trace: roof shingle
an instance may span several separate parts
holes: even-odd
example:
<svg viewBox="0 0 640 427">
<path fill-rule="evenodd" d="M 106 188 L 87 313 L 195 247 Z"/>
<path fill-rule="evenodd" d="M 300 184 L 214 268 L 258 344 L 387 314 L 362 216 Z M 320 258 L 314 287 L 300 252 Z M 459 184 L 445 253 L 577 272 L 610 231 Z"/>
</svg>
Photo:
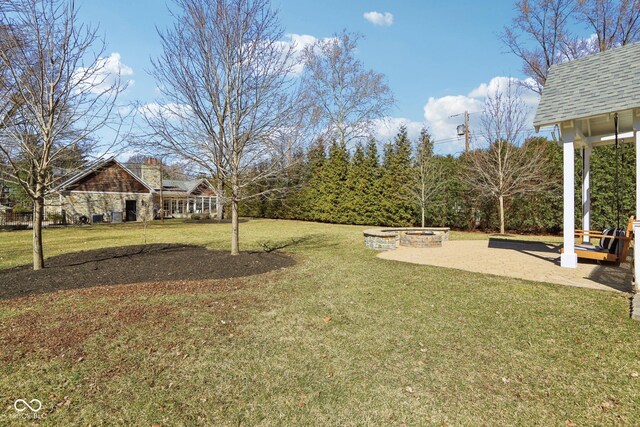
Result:
<svg viewBox="0 0 640 427">
<path fill-rule="evenodd" d="M 551 125 L 564 121 L 590 117 L 640 107 L 640 42 L 632 44 L 561 64 L 554 65 L 550 69 L 534 121 L 536 127 Z"/>
</svg>

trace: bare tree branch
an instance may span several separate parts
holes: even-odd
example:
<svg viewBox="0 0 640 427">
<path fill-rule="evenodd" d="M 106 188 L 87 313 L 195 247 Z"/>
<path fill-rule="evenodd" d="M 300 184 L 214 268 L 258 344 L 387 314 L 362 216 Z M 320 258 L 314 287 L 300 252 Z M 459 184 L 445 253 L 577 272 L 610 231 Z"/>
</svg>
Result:
<svg viewBox="0 0 640 427">
<path fill-rule="evenodd" d="M 96 131 L 110 124 L 109 120 L 116 106 L 116 99 L 124 87 L 117 78 L 114 84 L 107 84 L 106 61 L 102 57 L 104 46 L 95 29 L 80 23 L 74 3 L 62 0 L 9 0 L 10 7 L 0 9 L 0 23 L 2 30 L 0 57 L 2 69 L 2 96 L 9 104 L 0 107 L 3 118 L 0 130 L 0 155 L 6 163 L 11 179 L 21 186 L 34 203 L 34 269 L 40 269 L 44 265 L 41 233 L 45 195 L 54 183 L 53 166 L 76 148 L 90 141 L 95 142 L 93 137 Z M 94 143 L 92 149 L 100 148 Z"/>
<path fill-rule="evenodd" d="M 301 141 L 295 127 L 296 93 L 292 78 L 292 46 L 286 46 L 280 41 L 283 35 L 276 13 L 270 8 L 268 0 L 176 0 L 180 10 L 174 17 L 176 21 L 173 28 L 160 33 L 163 50 L 162 55 L 154 61 L 151 73 L 158 83 L 163 97 L 157 104 L 144 106 L 140 108 L 150 131 L 144 138 L 153 149 L 188 160 L 211 174 L 219 184 L 218 194 L 229 191 L 232 205 L 232 232 L 231 254 L 239 254 L 238 221 L 238 203 L 252 194 L 244 194 L 252 182 L 269 179 L 286 168 L 295 148 Z M 258 163 L 263 166 L 259 169 L 253 168 Z"/>
<path fill-rule="evenodd" d="M 420 210 L 421 216 L 421 226 L 425 228 L 425 218 L 426 210 L 432 202 L 435 197 L 445 188 L 447 181 L 446 172 L 443 166 L 434 155 L 433 150 L 433 142 L 431 136 L 426 129 L 422 129 L 416 149 L 415 160 L 415 170 L 414 181 L 410 187 L 410 191 L 413 198 Z"/>
<path fill-rule="evenodd" d="M 587 28 L 595 34 L 597 41 L 597 45 L 592 47 L 592 52 L 603 51 L 631 43 L 640 39 L 640 0 L 577 0 L 577 17 L 578 21 L 586 25 Z"/>
<path fill-rule="evenodd" d="M 495 199 L 497 203 L 500 221 L 500 233 L 505 234 L 505 200 L 513 196 L 542 191 L 553 187 L 555 183 L 549 180 L 551 175 L 545 146 L 540 144 L 527 144 L 526 126 L 527 108 L 520 95 L 521 89 L 510 79 L 507 88 L 500 88 L 487 96 L 485 107 L 481 121 L 486 148 L 478 147 L 467 155 L 468 169 L 463 178 L 473 189 L 483 196 Z"/>
<path fill-rule="evenodd" d="M 384 75 L 364 68 L 363 64 L 354 57 L 360 35 L 343 32 L 329 39 L 319 40 L 305 48 L 304 53 L 303 89 L 306 103 L 311 112 L 311 122 L 329 140 L 335 139 L 345 146 L 353 141 L 370 137 L 374 120 L 383 118 L 395 102 L 392 92 L 386 83 Z"/>
<path fill-rule="evenodd" d="M 549 68 L 554 64 L 578 58 L 640 40 L 640 0 L 520 0 L 515 3 L 517 14 L 510 26 L 504 28 L 501 39 L 507 48 L 522 60 L 523 73 L 533 80 L 527 87 L 540 94 L 546 81 Z M 595 44 L 590 38 L 575 34 L 572 29 L 582 23 L 595 37 Z"/>
<path fill-rule="evenodd" d="M 534 81 L 528 88 L 541 94 L 550 65 L 569 59 L 567 48 L 569 20 L 574 9 L 574 0 L 522 0 L 515 3 L 517 14 L 510 27 L 505 27 L 501 39 L 511 52 L 523 60 L 523 73 Z"/>
</svg>

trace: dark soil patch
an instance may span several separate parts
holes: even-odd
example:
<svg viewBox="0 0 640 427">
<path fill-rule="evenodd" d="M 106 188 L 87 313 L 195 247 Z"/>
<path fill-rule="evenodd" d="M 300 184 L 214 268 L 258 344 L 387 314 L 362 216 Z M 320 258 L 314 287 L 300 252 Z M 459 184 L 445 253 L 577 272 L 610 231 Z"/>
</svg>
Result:
<svg viewBox="0 0 640 427">
<path fill-rule="evenodd" d="M 154 245 L 118 247 L 64 254 L 46 260 L 46 268 L 39 271 L 33 271 L 30 266 L 18 267 L 0 272 L 0 300 L 53 292 L 60 290 L 86 288 L 97 286 L 125 284 L 148 282 L 213 280 L 247 276 L 264 273 L 294 265 L 295 261 L 289 256 L 274 252 L 245 252 L 235 256 L 223 251 L 212 251 L 200 246 L 161 244 Z"/>
</svg>

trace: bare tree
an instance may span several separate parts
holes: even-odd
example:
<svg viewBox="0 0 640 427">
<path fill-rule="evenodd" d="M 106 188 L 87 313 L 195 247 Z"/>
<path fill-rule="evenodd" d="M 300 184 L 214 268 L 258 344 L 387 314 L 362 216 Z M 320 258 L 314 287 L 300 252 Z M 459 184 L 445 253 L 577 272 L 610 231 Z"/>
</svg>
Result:
<svg viewBox="0 0 640 427">
<path fill-rule="evenodd" d="M 521 0 L 516 2 L 516 15 L 513 20 L 511 26 L 505 28 L 500 38 L 510 51 L 522 60 L 524 74 L 533 80 L 530 89 L 540 93 L 546 81 L 548 69 L 554 64 L 570 59 L 566 43 L 569 39 L 568 28 L 572 14 L 575 8 L 575 0 Z"/>
<path fill-rule="evenodd" d="M 394 97 L 382 74 L 365 68 L 355 55 L 360 35 L 343 32 L 329 39 L 319 40 L 305 48 L 303 53 L 304 63 L 302 82 L 307 104 L 311 112 L 311 121 L 324 135 L 327 140 L 336 140 L 346 146 L 351 141 L 370 137 L 375 119 L 382 119 L 394 103 Z"/>
<path fill-rule="evenodd" d="M 597 45 L 592 47 L 592 51 L 603 51 L 640 40 L 640 0 L 577 0 L 577 19 L 586 25 L 588 29 L 594 33 L 596 37 Z"/>
<path fill-rule="evenodd" d="M 522 60 L 524 74 L 534 81 L 528 87 L 541 94 L 549 69 L 554 64 L 578 58 L 640 40 L 640 0 L 520 0 L 515 3 L 517 13 L 510 26 L 504 28 L 501 38 L 506 47 Z M 582 24 L 595 35 L 595 43 L 589 37 L 585 37 L 572 31 L 578 24 Z"/>
<path fill-rule="evenodd" d="M 153 62 L 151 74 L 155 77 L 163 97 L 159 102 L 142 108 L 146 123 L 151 131 L 146 139 L 154 148 L 190 161 L 209 173 L 219 185 L 219 196 L 229 192 L 232 211 L 232 229 L 231 254 L 239 254 L 238 203 L 257 194 L 246 194 L 256 181 L 270 179 L 289 166 L 287 161 L 295 145 L 293 140 L 281 136 L 291 124 L 295 107 L 291 57 L 293 49 L 280 41 L 283 34 L 275 12 L 270 8 L 268 0 L 175 0 L 179 8 L 173 28 L 160 33 L 164 53 Z M 288 144 L 283 157 L 283 140 Z M 260 163 L 259 173 L 253 166 Z"/>
<path fill-rule="evenodd" d="M 489 145 L 485 148 L 477 148 L 467 155 L 468 171 L 462 178 L 480 195 L 493 198 L 498 206 L 500 233 L 505 234 L 505 200 L 513 196 L 542 191 L 548 189 L 553 183 L 547 179 L 551 175 L 544 145 L 526 143 L 526 127 L 528 110 L 520 95 L 521 88 L 510 79 L 506 88 L 500 88 L 487 96 L 481 122 L 483 140 Z"/>
<path fill-rule="evenodd" d="M 411 193 L 421 212 L 421 226 L 425 228 L 425 221 L 426 209 L 436 196 L 443 190 L 446 183 L 446 176 L 443 166 L 434 155 L 433 150 L 433 142 L 430 134 L 423 128 L 416 148 L 414 184 L 411 188 Z"/>
<path fill-rule="evenodd" d="M 110 124 L 109 118 L 116 105 L 116 98 L 123 88 L 118 82 L 109 84 L 106 60 L 102 58 L 103 46 L 95 29 L 79 23 L 76 7 L 73 2 L 58 0 L 10 0 L 10 7 L 0 9 L 0 24 L 3 28 L 0 61 L 2 68 L 2 99 L 10 99 L 10 105 L 3 110 L 3 124 L 0 128 L 0 152 L 11 180 L 20 185 L 33 202 L 33 266 L 35 270 L 43 268 L 42 225 L 45 195 L 55 179 L 51 169 L 79 146 L 91 141 L 94 149 L 99 148 L 93 136 L 97 130 Z"/>
</svg>

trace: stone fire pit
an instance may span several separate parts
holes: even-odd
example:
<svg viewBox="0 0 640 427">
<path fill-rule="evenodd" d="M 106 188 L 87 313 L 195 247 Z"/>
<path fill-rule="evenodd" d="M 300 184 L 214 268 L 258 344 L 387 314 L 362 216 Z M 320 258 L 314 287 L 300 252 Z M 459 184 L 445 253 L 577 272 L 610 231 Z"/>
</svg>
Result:
<svg viewBox="0 0 640 427">
<path fill-rule="evenodd" d="M 437 234 L 432 231 L 408 231 L 404 232 L 399 232 L 399 246 L 408 247 L 441 247 L 442 243 L 443 235 L 439 233 Z"/>
<path fill-rule="evenodd" d="M 423 248 L 432 247 L 441 247 L 443 241 L 448 241 L 450 228 L 440 227 L 418 228 L 406 228 L 380 228 L 368 229 L 363 232 L 365 241 L 365 246 L 370 249 L 379 250 L 393 250 L 400 246 Z"/>
</svg>

